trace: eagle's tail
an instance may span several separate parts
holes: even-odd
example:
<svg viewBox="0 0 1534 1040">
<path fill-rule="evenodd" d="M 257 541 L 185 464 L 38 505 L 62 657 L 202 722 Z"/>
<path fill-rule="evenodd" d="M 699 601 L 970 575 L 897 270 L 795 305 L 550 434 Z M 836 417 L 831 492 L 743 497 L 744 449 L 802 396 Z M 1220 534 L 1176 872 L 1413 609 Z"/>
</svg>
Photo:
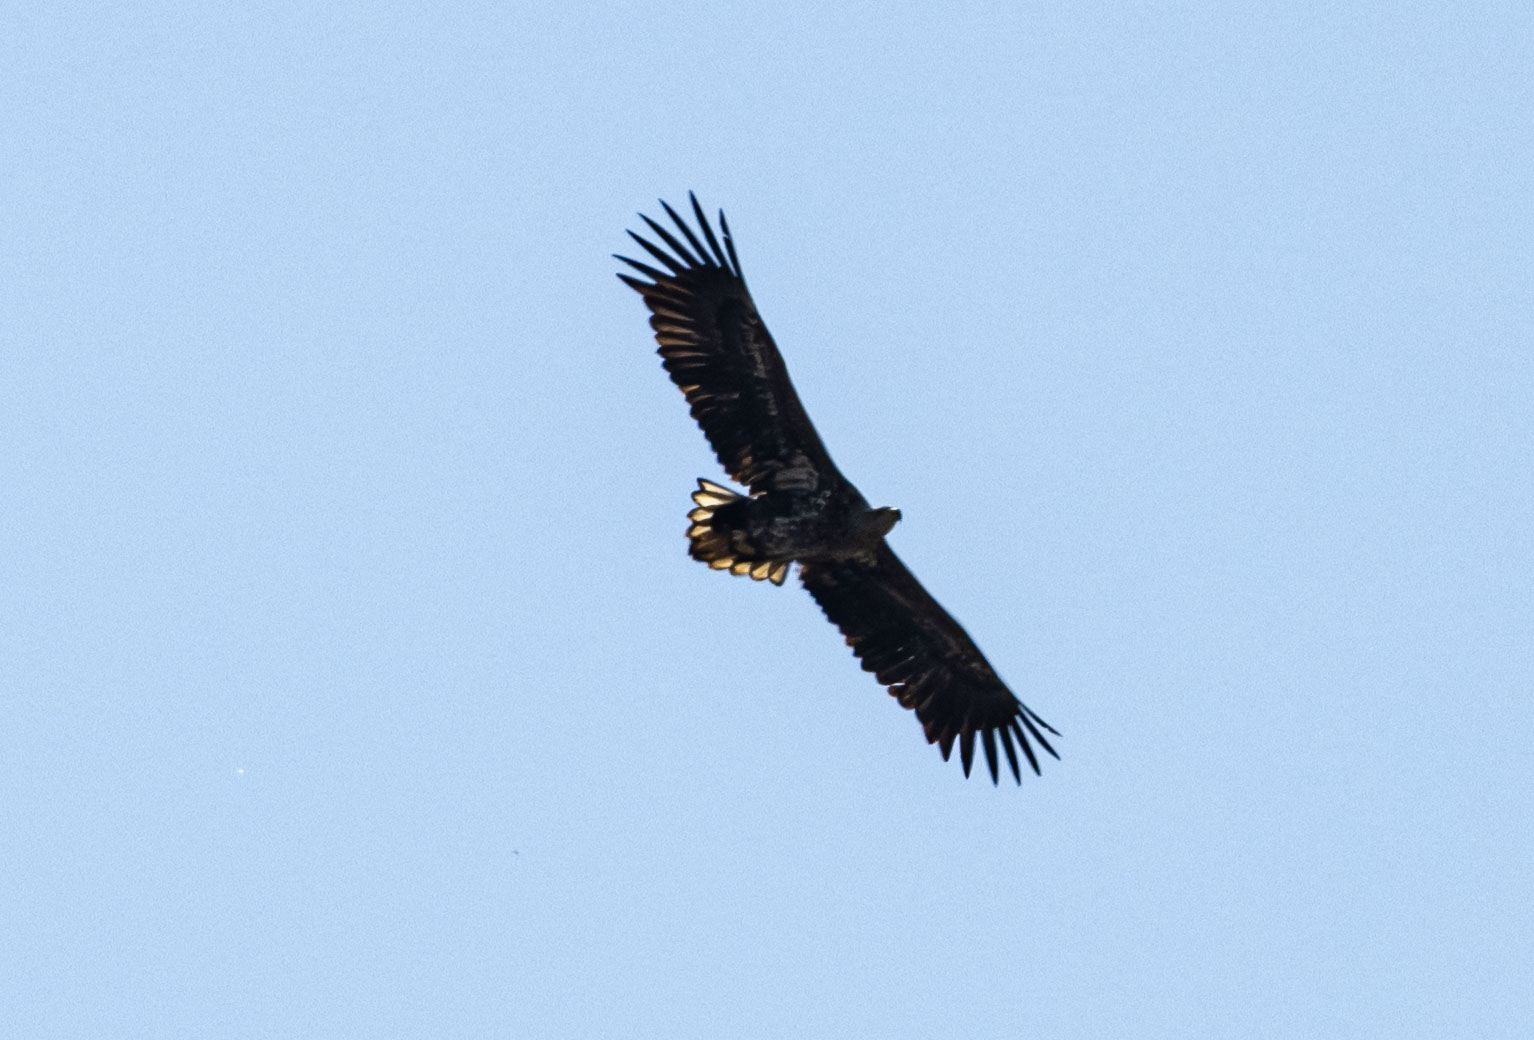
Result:
<svg viewBox="0 0 1534 1040">
<path fill-rule="evenodd" d="M 746 501 L 745 497 L 727 488 L 700 478 L 698 488 L 691 496 L 697 507 L 687 514 L 691 524 L 687 532 L 690 555 L 713 569 L 729 571 L 737 575 L 747 575 L 754 580 L 769 580 L 776 585 L 782 585 L 789 569 L 789 563 L 767 559 L 754 558 L 739 536 L 742 532 L 715 525 L 715 513 L 723 507 Z"/>
</svg>

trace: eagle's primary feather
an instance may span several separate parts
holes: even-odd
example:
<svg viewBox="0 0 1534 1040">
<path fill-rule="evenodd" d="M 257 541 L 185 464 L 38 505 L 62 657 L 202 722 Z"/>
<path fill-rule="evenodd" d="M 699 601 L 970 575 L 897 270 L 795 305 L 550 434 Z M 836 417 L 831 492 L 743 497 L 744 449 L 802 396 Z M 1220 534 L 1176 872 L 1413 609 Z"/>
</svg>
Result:
<svg viewBox="0 0 1534 1040">
<path fill-rule="evenodd" d="M 900 517 L 896 509 L 873 509 L 835 466 L 798 399 L 782 359 L 747 290 L 727 221 L 720 212 L 720 242 L 694 195 L 691 199 L 697 232 L 669 205 L 660 203 L 677 230 L 640 216 L 659 243 L 629 232 L 654 263 L 617 257 L 647 279 L 619 274 L 646 302 L 665 369 L 682 391 L 725 471 L 751 491 L 749 497 L 700 479 L 688 533 L 693 556 L 713 568 L 781 584 L 791 563 L 798 563 L 801 580 L 862 662 L 903 706 L 916 712 L 928 742 L 938 744 L 946 760 L 957 741 L 965 775 L 970 773 L 978 736 L 994 783 L 999 778 L 998 739 L 1013 777 L 1020 782 L 1019 749 L 1035 773 L 1040 771 L 1035 746 L 1058 758 L 1044 734 L 1056 732 L 1011 693 L 964 630 L 926 591 L 892 551 L 883 537 Z"/>
</svg>

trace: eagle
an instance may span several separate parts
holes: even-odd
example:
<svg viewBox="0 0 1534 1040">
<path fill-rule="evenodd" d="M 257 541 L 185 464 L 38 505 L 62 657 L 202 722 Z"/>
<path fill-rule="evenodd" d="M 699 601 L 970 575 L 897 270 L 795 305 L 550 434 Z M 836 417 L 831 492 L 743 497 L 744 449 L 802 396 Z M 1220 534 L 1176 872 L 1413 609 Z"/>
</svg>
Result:
<svg viewBox="0 0 1534 1040">
<path fill-rule="evenodd" d="M 970 776 L 978 736 L 993 783 L 999 783 L 998 739 L 1015 781 L 1020 785 L 1019 748 L 1035 774 L 1041 770 L 1034 745 L 1058 759 L 1044 732 L 1059 733 L 1013 695 L 960 624 L 935 601 L 890 548 L 886 537 L 901 518 L 899 509 L 872 506 L 833 462 L 800 401 L 781 356 L 747 289 L 728 224 L 721 210 L 716 235 L 694 193 L 690 195 L 696 231 L 666 201 L 659 202 L 676 231 L 640 213 L 654 240 L 628 231 L 653 264 L 614 254 L 631 271 L 617 276 L 642 296 L 664 368 L 681 391 L 726 473 L 749 492 L 745 494 L 700 477 L 687 530 L 690 556 L 711 568 L 781 585 L 795 563 L 801 581 L 862 663 L 902 706 L 915 712 L 928 742 L 938 744 L 945 762 L 957 741 L 964 774 Z"/>
</svg>

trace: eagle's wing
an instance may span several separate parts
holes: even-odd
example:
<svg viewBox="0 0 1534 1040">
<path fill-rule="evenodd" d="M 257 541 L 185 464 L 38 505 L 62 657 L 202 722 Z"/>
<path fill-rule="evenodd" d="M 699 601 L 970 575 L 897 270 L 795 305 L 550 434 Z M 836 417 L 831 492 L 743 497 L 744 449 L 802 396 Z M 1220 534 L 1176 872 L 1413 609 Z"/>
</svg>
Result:
<svg viewBox="0 0 1534 1040">
<path fill-rule="evenodd" d="M 832 562 L 801 562 L 800 579 L 830 619 L 841 631 L 866 670 L 874 673 L 904 707 L 915 710 L 929 743 L 938 743 L 946 761 L 957 738 L 965 775 L 970 774 L 976 735 L 980 734 L 993 783 L 998 779 L 997 734 L 1015 778 L 1021 783 L 1014 738 L 1036 774 L 1040 767 L 1029 738 L 1054 757 L 1059 758 L 1042 732 L 1057 733 L 1010 692 L 960 625 L 928 593 L 882 540 L 874 557 Z"/>
<path fill-rule="evenodd" d="M 686 397 L 697 420 L 727 473 L 756 492 L 775 490 L 807 490 L 842 480 L 800 403 L 782 359 L 747 290 L 726 221 L 720 213 L 723 249 L 694 195 L 690 198 L 703 241 L 667 203 L 661 202 L 683 239 L 648 217 L 641 216 L 664 248 L 631 231 L 630 235 L 665 271 L 626 257 L 616 257 L 652 281 L 620 273 L 619 278 L 640 293 L 649 309 L 664 366 Z"/>
</svg>

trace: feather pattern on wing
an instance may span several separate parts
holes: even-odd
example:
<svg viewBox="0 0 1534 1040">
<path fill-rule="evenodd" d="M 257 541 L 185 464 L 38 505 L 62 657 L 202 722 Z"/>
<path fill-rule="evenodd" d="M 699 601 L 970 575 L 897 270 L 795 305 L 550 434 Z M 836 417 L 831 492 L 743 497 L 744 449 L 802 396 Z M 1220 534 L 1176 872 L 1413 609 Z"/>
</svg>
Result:
<svg viewBox="0 0 1534 1040">
<path fill-rule="evenodd" d="M 719 217 L 722 245 L 693 195 L 692 206 L 702 238 L 667 203 L 661 203 L 678 232 L 641 215 L 658 243 L 630 231 L 634 240 L 659 267 L 621 256 L 617 258 L 651 281 L 624 274 L 618 276 L 645 299 L 666 371 L 688 399 L 691 411 L 727 472 L 755 493 L 773 490 L 808 490 L 842 479 L 800 403 L 783 361 L 748 292 L 724 214 Z"/>
<path fill-rule="evenodd" d="M 958 741 L 965 775 L 970 773 L 977 734 L 980 738 L 993 783 L 998 779 L 997 736 L 1014 778 L 1021 782 L 1016 749 L 1020 749 L 1035 773 L 1040 771 L 1033 743 L 1058 758 L 1043 732 L 1057 732 L 1011 693 L 961 626 L 931 597 L 884 541 L 871 557 L 801 564 L 800 579 L 831 621 L 837 625 L 862 663 L 904 707 L 915 711 L 928 741 L 939 745 L 945 761 Z"/>
</svg>

